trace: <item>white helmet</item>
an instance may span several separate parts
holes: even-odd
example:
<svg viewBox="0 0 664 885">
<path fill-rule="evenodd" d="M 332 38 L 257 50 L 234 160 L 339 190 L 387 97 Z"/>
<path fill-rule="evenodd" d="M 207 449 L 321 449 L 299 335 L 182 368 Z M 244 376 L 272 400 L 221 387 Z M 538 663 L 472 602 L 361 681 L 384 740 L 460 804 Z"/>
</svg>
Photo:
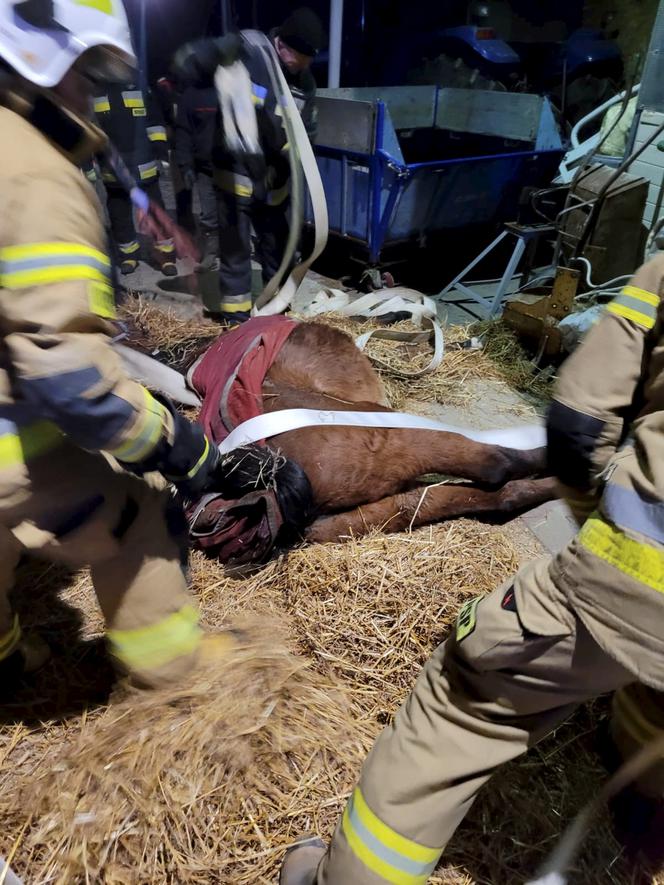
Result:
<svg viewBox="0 0 664 885">
<path fill-rule="evenodd" d="M 126 13 L 121 0 L 19 0 L 0 0 L 0 57 L 21 76 L 40 87 L 49 88 L 58 84 L 73 65 L 86 53 L 84 71 L 99 80 L 123 80 L 136 65 Z"/>
</svg>

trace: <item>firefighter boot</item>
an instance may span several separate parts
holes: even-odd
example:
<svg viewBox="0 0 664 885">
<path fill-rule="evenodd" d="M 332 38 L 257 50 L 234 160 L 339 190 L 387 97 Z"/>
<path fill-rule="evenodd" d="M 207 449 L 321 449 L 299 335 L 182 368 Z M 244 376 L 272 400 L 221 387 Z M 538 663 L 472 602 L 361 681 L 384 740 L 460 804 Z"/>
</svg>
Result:
<svg viewBox="0 0 664 885">
<path fill-rule="evenodd" d="M 219 239 L 216 231 L 206 232 L 203 238 L 202 245 L 202 253 L 200 261 L 196 265 L 195 270 L 200 273 L 218 270 L 219 266 L 218 250 L 219 248 Z"/>
<path fill-rule="evenodd" d="M 303 839 L 287 850 L 280 873 L 279 885 L 315 885 L 317 871 L 321 861 L 326 852 L 325 843 L 317 837 L 308 837 Z"/>
<path fill-rule="evenodd" d="M 178 272 L 175 260 L 175 250 L 171 241 L 164 241 L 156 244 L 156 252 L 160 270 L 166 277 L 177 276 Z"/>
</svg>

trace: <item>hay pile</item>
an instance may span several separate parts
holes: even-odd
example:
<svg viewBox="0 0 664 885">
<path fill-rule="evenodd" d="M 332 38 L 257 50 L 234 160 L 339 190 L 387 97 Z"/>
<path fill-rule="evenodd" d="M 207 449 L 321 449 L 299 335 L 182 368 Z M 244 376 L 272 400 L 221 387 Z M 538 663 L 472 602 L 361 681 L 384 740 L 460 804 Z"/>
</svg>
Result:
<svg viewBox="0 0 664 885">
<path fill-rule="evenodd" d="M 171 310 L 166 311 L 139 297 L 127 297 L 119 310 L 119 319 L 127 325 L 128 343 L 168 364 L 178 371 L 184 372 L 213 340 L 219 336 L 221 329 L 218 323 L 202 318 L 184 320 Z"/>
<path fill-rule="evenodd" d="M 472 394 L 467 382 L 489 379 L 529 395 L 536 407 L 550 395 L 551 375 L 535 369 L 513 333 L 497 320 L 466 326 L 454 326 L 444 329 L 446 352 L 442 365 L 433 373 L 414 379 L 405 379 L 378 368 L 391 404 L 396 409 L 402 408 L 406 400 L 462 406 Z M 128 325 L 130 342 L 154 356 L 183 372 L 222 330 L 218 324 L 202 319 L 183 320 L 172 312 L 165 311 L 139 298 L 130 298 L 122 305 L 121 317 Z M 431 348 L 426 344 L 410 344 L 370 338 L 366 353 L 399 372 L 411 373 L 425 367 L 431 360 Z M 385 328 L 373 320 L 359 322 L 336 314 L 325 314 L 314 320 L 340 329 L 354 338 L 372 329 Z M 483 350 L 460 349 L 454 346 L 474 336 L 482 338 Z M 412 332 L 419 329 L 411 321 L 401 321 L 388 328 Z"/>
<path fill-rule="evenodd" d="M 517 554 L 503 530 L 463 520 L 407 534 L 298 549 L 251 576 L 234 580 L 198 553 L 192 560 L 192 583 L 208 627 L 254 623 L 236 656 L 179 691 L 144 697 L 120 696 L 108 707 L 105 702 L 108 685 L 99 647 L 90 644 L 102 626 L 86 573 L 67 579 L 55 571 L 24 576 L 20 594 L 25 622 L 47 623 L 49 639 L 67 652 L 7 709 L 0 730 L 0 851 L 30 883 L 204 883 L 273 885 L 285 846 L 300 832 L 315 830 L 328 837 L 357 775 L 364 753 L 412 684 L 419 667 L 450 626 L 463 599 L 491 589 L 517 568 Z M 592 749 L 593 733 L 605 711 L 601 705 L 580 715 L 524 760 L 509 767 L 479 801 L 451 845 L 433 885 L 525 881 L 567 820 L 605 777 Z M 615 844 L 602 826 L 595 828 L 574 882 L 631 882 Z M 82 607 L 85 646 L 74 640 L 51 593 L 64 582 L 63 601 Z"/>
<path fill-rule="evenodd" d="M 471 394 L 467 382 L 491 380 L 528 395 L 536 407 L 551 394 L 551 374 L 537 370 L 513 333 L 498 320 L 462 326 L 457 325 L 444 328 L 445 355 L 441 366 L 434 372 L 415 379 L 402 378 L 377 366 L 393 409 L 401 409 L 407 401 L 434 402 L 449 405 L 464 405 Z M 397 372 L 411 373 L 425 368 L 431 360 L 432 352 L 429 345 L 404 343 L 371 338 L 364 352 Z M 335 314 L 324 314 L 314 320 L 340 329 L 354 338 L 373 329 L 386 328 L 374 320 L 358 321 Z M 482 350 L 460 349 L 457 345 L 473 337 L 479 337 L 483 346 Z M 389 325 L 390 329 L 405 331 L 421 331 L 412 321 L 406 320 Z"/>
<path fill-rule="evenodd" d="M 274 885 L 284 849 L 298 833 L 315 830 L 328 837 L 358 774 L 363 755 L 406 694 L 424 660 L 449 629 L 463 600 L 492 589 L 515 571 L 519 557 L 507 531 L 464 519 L 410 533 L 298 549 L 251 575 L 233 579 L 199 553 L 192 556 L 192 582 L 206 625 L 215 631 L 235 624 L 244 630 L 239 649 L 225 662 L 203 671 L 186 687 L 153 695 L 134 695 L 120 688 L 108 704 L 113 678 L 100 641 L 102 623 L 86 571 L 71 577 L 54 568 L 22 572 L 16 598 L 24 626 L 38 625 L 57 653 L 52 663 L 6 704 L 0 697 L 0 851 L 28 883 L 123 885 L 193 882 L 223 885 Z M 595 734 L 607 711 L 601 702 L 582 712 L 523 760 L 506 768 L 482 795 L 450 845 L 431 885 L 522 882 L 531 875 L 567 820 L 593 794 L 604 775 L 594 751 Z M 168 350 L 188 341 L 183 360 L 218 328 L 183 322 L 139 303 L 130 306 L 148 345 Z M 635 883 L 604 823 L 595 827 L 571 881 L 578 883 Z M 444 364 L 459 374 L 447 390 L 472 373 L 487 377 L 487 352 L 462 352 Z"/>
</svg>

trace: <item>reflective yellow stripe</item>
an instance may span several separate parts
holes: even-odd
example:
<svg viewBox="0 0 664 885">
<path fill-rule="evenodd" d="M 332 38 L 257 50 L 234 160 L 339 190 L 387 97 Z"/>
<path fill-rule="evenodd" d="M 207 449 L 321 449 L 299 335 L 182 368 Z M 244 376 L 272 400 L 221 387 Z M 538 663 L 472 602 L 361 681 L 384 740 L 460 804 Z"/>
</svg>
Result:
<svg viewBox="0 0 664 885">
<path fill-rule="evenodd" d="M 166 665 L 180 657 L 195 652 L 200 642 L 202 632 L 199 626 L 199 614 L 193 606 L 188 605 L 166 618 L 150 626 L 131 630 L 109 630 L 107 635 L 112 648 L 112 652 L 129 670 L 138 671 L 154 670 Z"/>
<path fill-rule="evenodd" d="M 110 273 L 110 261 L 105 254 L 93 248 L 75 243 L 35 243 L 18 246 L 11 246 L 0 249 L 0 286 L 19 289 L 65 281 L 82 280 L 92 280 L 107 284 Z"/>
<path fill-rule="evenodd" d="M 214 182 L 219 188 L 228 193 L 233 193 L 238 196 L 247 198 L 253 196 L 253 185 L 249 177 L 224 170 L 214 172 Z"/>
<path fill-rule="evenodd" d="M 153 126 L 151 127 L 147 127 L 148 137 L 150 141 L 155 142 L 167 142 L 167 134 L 165 128 L 162 126 Z"/>
<path fill-rule="evenodd" d="M 74 0 L 75 3 L 80 6 L 85 6 L 94 9 L 98 11 L 113 16 L 113 9 L 112 0 Z"/>
<path fill-rule="evenodd" d="M 233 313 L 245 311 L 250 311 L 252 307 L 252 300 L 245 300 L 247 301 L 233 303 L 231 302 L 222 302 L 221 307 L 222 312 Z"/>
<path fill-rule="evenodd" d="M 652 292 L 633 286 L 626 286 L 623 290 L 624 294 L 632 297 L 649 305 L 658 308 L 660 303 L 660 297 Z"/>
<path fill-rule="evenodd" d="M 0 635 L 0 662 L 9 657 L 15 650 L 21 638 L 21 629 L 18 617 L 15 614 L 12 626 L 7 633 Z"/>
<path fill-rule="evenodd" d="M 151 163 L 149 164 L 144 164 L 138 167 L 139 169 L 139 175 L 141 180 L 147 180 L 154 177 L 158 176 L 158 167 L 156 163 Z"/>
<path fill-rule="evenodd" d="M 88 299 L 90 310 L 93 314 L 104 318 L 115 319 L 116 315 L 114 291 L 111 285 L 107 283 L 93 282 L 88 286 Z"/>
<path fill-rule="evenodd" d="M 52 423 L 48 421 L 39 421 L 32 424 L 17 428 L 17 433 L 5 433 L 0 436 L 0 469 L 6 469 L 19 466 L 34 458 L 44 454 L 60 445 L 64 438 L 62 432 Z"/>
<path fill-rule="evenodd" d="M 654 327 L 660 303 L 659 296 L 646 290 L 633 286 L 628 286 L 607 306 L 609 312 L 627 319 L 643 327 L 649 331 Z"/>
<path fill-rule="evenodd" d="M 119 244 L 120 251 L 124 254 L 132 254 L 140 250 L 140 244 L 136 241 L 124 244 Z"/>
<path fill-rule="evenodd" d="M 76 243 L 56 242 L 43 242 L 3 247 L 0 251 L 0 261 L 13 261 L 41 257 L 64 256 L 83 256 L 95 259 L 110 268 L 110 260 L 107 255 L 95 248 Z"/>
<path fill-rule="evenodd" d="M 127 108 L 144 108 L 144 98 L 140 90 L 122 91 L 123 104 Z"/>
<path fill-rule="evenodd" d="M 342 822 L 342 829 L 352 850 L 367 868 L 384 880 L 395 885 L 425 885 L 438 862 L 442 849 L 432 849 L 410 840 L 393 830 L 383 822 L 370 810 L 358 786 L 354 792 L 345 810 Z"/>
<path fill-rule="evenodd" d="M 578 535 L 578 540 L 585 548 L 623 573 L 659 592 L 664 593 L 664 551 L 632 539 L 615 527 L 595 515 L 585 522 Z"/>
<path fill-rule="evenodd" d="M 95 113 L 103 113 L 110 112 L 110 103 L 107 97 L 103 98 L 95 99 L 94 104 L 94 109 Z"/>
<path fill-rule="evenodd" d="M 641 312 L 615 302 L 611 302 L 607 308 L 608 312 L 627 319 L 637 324 L 642 326 L 649 331 L 655 326 L 655 319 L 646 315 Z"/>
<path fill-rule="evenodd" d="M 138 424 L 131 438 L 115 448 L 106 451 L 120 461 L 127 463 L 137 463 L 147 458 L 152 452 L 162 437 L 164 426 L 164 420 L 167 412 L 166 408 L 153 397 L 148 390 L 144 388 L 145 407 L 138 420 Z"/>
<path fill-rule="evenodd" d="M 179 476 L 178 477 L 171 475 L 166 477 L 172 481 L 180 480 L 184 478 L 191 479 L 196 475 L 207 458 L 209 453 L 210 447 L 209 441 L 206 436 L 203 453 L 194 466 L 186 473 L 185 477 Z"/>
<path fill-rule="evenodd" d="M 94 268 L 83 265 L 70 265 L 62 267 L 53 266 L 38 270 L 4 274 L 0 278 L 5 288 L 30 288 L 34 286 L 45 285 L 60 282 L 65 282 L 79 280 L 92 280 L 105 282 L 107 277 Z"/>
</svg>

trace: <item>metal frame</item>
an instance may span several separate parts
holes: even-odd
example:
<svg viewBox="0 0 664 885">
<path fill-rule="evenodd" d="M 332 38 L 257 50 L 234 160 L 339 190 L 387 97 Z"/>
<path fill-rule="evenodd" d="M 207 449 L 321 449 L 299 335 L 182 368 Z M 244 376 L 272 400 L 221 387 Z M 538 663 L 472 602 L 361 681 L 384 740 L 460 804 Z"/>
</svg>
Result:
<svg viewBox="0 0 664 885">
<path fill-rule="evenodd" d="M 379 97 L 371 101 L 375 110 L 373 150 L 367 151 L 320 143 L 315 146 L 318 157 L 339 162 L 339 170 L 328 177 L 326 184 L 329 194 L 334 194 L 341 217 L 332 232 L 350 240 L 363 242 L 370 265 L 377 265 L 381 259 L 381 253 L 385 246 L 411 241 L 422 228 L 421 219 L 414 231 L 401 231 L 390 238 L 390 229 L 409 184 L 415 177 L 425 177 L 434 172 L 458 169 L 470 163 L 496 164 L 496 174 L 501 175 L 499 166 L 513 160 L 526 161 L 540 159 L 545 155 L 562 156 L 562 145 L 557 150 L 538 140 L 533 148 L 529 144 L 526 150 L 513 150 L 508 153 L 484 155 L 411 163 L 393 155 L 395 139 L 393 126 L 387 102 Z M 355 163 L 368 171 L 368 205 L 362 227 L 349 228 L 354 208 L 349 205 L 349 193 L 352 186 L 351 177 Z M 361 94 L 355 99 L 340 98 L 347 101 L 361 101 L 366 104 L 369 97 Z M 547 125 L 542 115 L 540 129 L 545 133 Z M 322 95 L 326 100 L 334 95 Z"/>
</svg>

